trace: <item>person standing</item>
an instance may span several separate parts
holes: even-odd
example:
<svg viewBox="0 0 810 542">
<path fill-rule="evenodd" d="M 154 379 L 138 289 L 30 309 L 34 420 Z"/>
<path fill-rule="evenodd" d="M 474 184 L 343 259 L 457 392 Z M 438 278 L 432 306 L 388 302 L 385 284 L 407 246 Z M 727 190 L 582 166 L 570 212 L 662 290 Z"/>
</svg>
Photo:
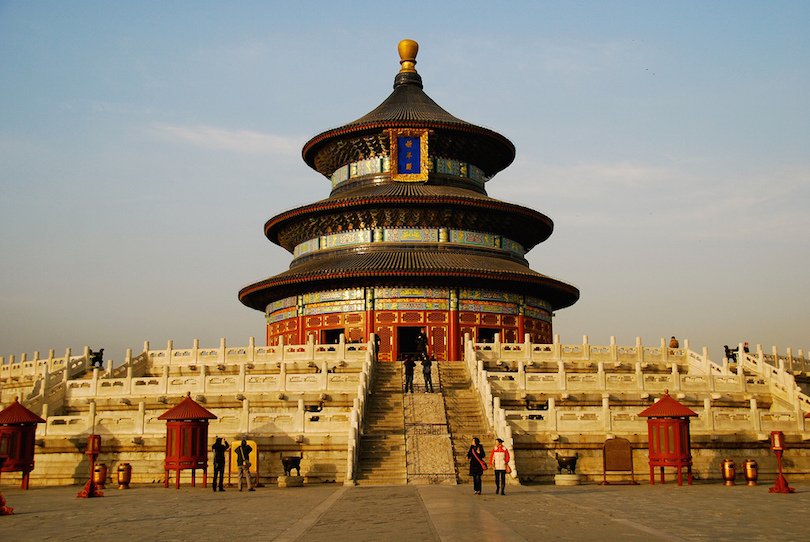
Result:
<svg viewBox="0 0 810 542">
<path fill-rule="evenodd" d="M 669 348 L 673 349 L 677 349 L 680 348 L 678 339 L 674 336 L 672 336 L 670 340 L 669 347 Z"/>
<path fill-rule="evenodd" d="M 242 492 L 243 477 L 245 479 L 248 491 L 254 491 L 252 484 L 249 470 L 251 465 L 249 458 L 253 448 L 247 444 L 246 439 L 242 439 L 240 446 L 236 448 L 237 462 L 239 470 L 238 490 Z"/>
<path fill-rule="evenodd" d="M 494 467 L 496 488 L 496 494 L 505 495 L 506 475 L 507 471 L 511 469 L 509 467 L 510 455 L 508 449 L 503 446 L 503 440 L 497 437 L 496 441 L 496 445 L 491 454 L 490 459 L 490 466 Z"/>
<path fill-rule="evenodd" d="M 225 453 L 230 447 L 226 440 L 223 444 L 223 439 L 219 436 L 215 437 L 215 442 L 212 446 L 212 450 L 214 455 L 213 464 L 213 491 L 224 491 L 223 484 L 225 460 Z M 219 480 L 217 485 L 217 479 Z"/>
<path fill-rule="evenodd" d="M 429 359 L 428 354 L 428 341 L 424 328 L 420 328 L 420 329 L 415 339 L 415 343 L 417 351 L 417 357 L 423 361 Z"/>
<path fill-rule="evenodd" d="M 405 377 L 405 392 L 413 393 L 413 386 L 414 372 L 416 364 L 411 355 L 406 355 L 405 360 L 403 363 L 404 367 Z"/>
<path fill-rule="evenodd" d="M 421 362 L 422 366 L 422 370 L 425 384 L 425 391 L 432 393 L 434 392 L 432 381 L 432 362 L 430 358 L 426 357 Z"/>
<path fill-rule="evenodd" d="M 469 469 L 469 473 L 473 480 L 474 494 L 481 495 L 482 493 L 482 476 L 487 467 L 485 461 L 486 456 L 485 451 L 478 438 L 474 436 L 473 442 L 468 451 L 467 457 L 470 461 Z"/>
</svg>

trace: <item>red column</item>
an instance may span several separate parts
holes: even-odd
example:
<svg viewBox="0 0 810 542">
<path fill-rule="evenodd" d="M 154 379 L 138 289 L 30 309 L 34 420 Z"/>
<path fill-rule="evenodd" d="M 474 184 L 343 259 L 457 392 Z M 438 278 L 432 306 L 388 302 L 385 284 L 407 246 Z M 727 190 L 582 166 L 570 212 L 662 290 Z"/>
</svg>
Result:
<svg viewBox="0 0 810 542">
<path fill-rule="evenodd" d="M 297 344 L 305 344 L 306 340 L 305 329 L 305 320 L 303 315 L 297 315 Z"/>
</svg>

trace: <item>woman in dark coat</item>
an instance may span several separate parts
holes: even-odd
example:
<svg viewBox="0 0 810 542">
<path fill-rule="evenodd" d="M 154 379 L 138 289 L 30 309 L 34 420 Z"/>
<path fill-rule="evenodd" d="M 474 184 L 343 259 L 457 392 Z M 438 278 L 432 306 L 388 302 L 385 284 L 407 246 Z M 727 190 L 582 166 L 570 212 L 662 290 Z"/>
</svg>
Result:
<svg viewBox="0 0 810 542">
<path fill-rule="evenodd" d="M 470 461 L 469 474 L 473 479 L 474 493 L 480 495 L 482 487 L 482 476 L 486 466 L 485 459 L 486 455 L 485 451 L 478 438 L 475 437 L 472 444 L 468 450 L 467 457 Z"/>
</svg>

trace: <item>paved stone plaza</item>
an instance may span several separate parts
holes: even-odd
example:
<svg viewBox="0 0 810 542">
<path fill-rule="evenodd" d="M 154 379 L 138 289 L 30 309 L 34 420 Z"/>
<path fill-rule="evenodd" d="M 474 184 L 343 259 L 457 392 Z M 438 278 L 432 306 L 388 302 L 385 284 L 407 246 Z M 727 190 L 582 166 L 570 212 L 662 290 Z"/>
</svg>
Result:
<svg viewBox="0 0 810 542">
<path fill-rule="evenodd" d="M 485 478 L 485 495 L 476 497 L 468 486 L 424 486 L 346 487 L 329 484 L 292 488 L 262 487 L 251 493 L 234 490 L 216 494 L 209 489 L 183 487 L 179 490 L 140 486 L 124 492 L 108 488 L 103 499 L 76 499 L 78 487 L 34 488 L 26 492 L 6 486 L 2 490 L 15 514 L 0 518 L 0 541 L 74 540 L 153 540 L 167 541 L 221 539 L 293 541 L 459 540 L 472 538 L 495 541 L 546 540 L 766 540 L 794 541 L 808 539 L 808 511 L 810 507 L 810 483 L 792 484 L 798 492 L 791 495 L 768 494 L 768 482 L 756 487 L 698 483 L 693 486 L 609 486 L 587 485 L 573 487 L 537 486 L 509 487 L 507 496 L 494 496 L 491 478 Z"/>
</svg>

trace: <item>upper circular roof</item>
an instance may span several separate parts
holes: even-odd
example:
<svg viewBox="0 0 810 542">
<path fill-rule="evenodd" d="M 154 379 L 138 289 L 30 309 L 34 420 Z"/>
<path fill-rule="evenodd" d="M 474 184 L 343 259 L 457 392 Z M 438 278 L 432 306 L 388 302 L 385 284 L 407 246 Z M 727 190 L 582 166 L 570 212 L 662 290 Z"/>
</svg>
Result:
<svg viewBox="0 0 810 542">
<path fill-rule="evenodd" d="M 305 144 L 302 151 L 303 158 L 308 165 L 326 176 L 331 175 L 339 166 L 376 154 L 382 149 L 387 149 L 387 134 L 383 132 L 389 128 L 419 128 L 431 130 L 430 143 L 431 153 L 448 158 L 456 158 L 475 163 L 489 177 L 504 169 L 515 159 L 515 147 L 507 138 L 496 132 L 467 122 L 452 115 L 442 108 L 423 91 L 422 80 L 414 67 L 418 45 L 411 40 L 403 40 L 399 46 L 402 68 L 395 78 L 394 91 L 376 108 L 367 114 L 347 124 L 318 134 Z M 386 141 L 372 141 L 382 136 Z"/>
</svg>

